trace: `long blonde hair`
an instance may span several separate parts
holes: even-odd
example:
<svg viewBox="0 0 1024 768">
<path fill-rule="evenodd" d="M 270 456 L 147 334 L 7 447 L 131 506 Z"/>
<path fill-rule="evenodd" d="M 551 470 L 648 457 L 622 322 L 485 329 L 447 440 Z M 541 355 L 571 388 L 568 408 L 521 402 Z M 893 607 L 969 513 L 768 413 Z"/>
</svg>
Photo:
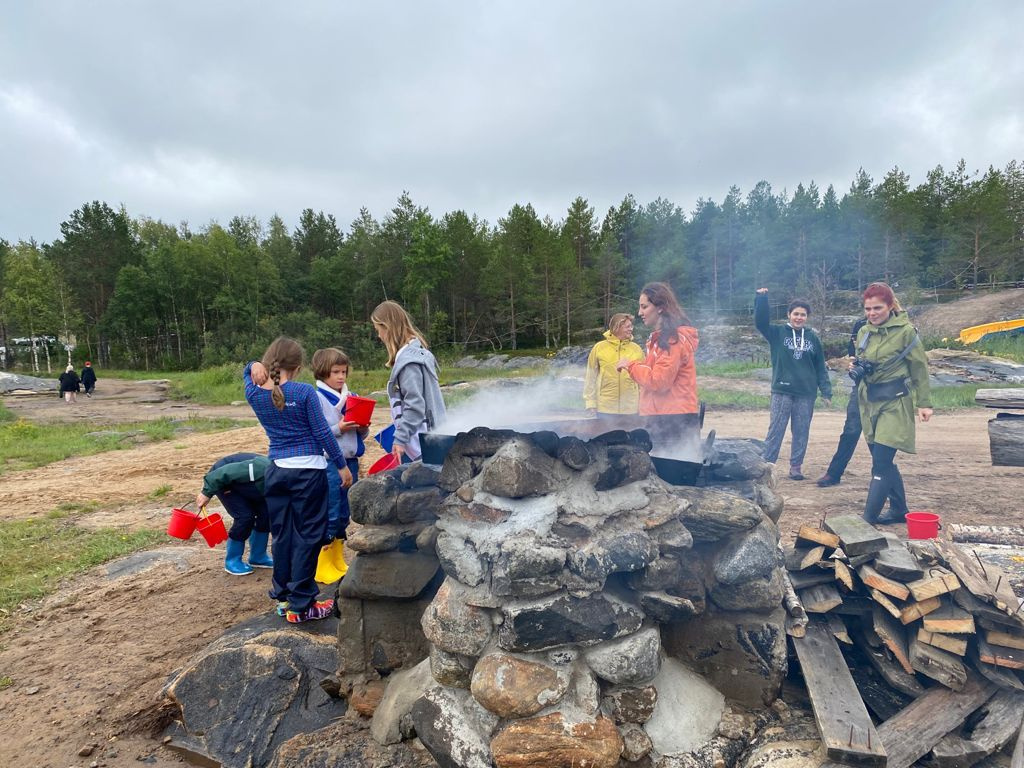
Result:
<svg viewBox="0 0 1024 768">
<path fill-rule="evenodd" d="M 424 348 L 430 348 L 423 335 L 412 322 L 411 318 L 401 305 L 393 301 L 387 300 L 380 303 L 371 314 L 371 321 L 380 331 L 381 338 L 390 356 L 386 364 L 389 368 L 394 364 L 397 353 L 404 345 L 414 338 L 418 339 Z"/>
<path fill-rule="evenodd" d="M 302 366 L 304 359 L 304 350 L 298 342 L 288 337 L 281 336 L 274 340 L 268 347 L 261 360 L 274 384 L 272 391 L 272 401 L 277 410 L 285 410 L 285 398 L 280 385 L 280 377 L 282 370 L 288 374 L 289 379 L 293 378 L 297 370 Z"/>
</svg>

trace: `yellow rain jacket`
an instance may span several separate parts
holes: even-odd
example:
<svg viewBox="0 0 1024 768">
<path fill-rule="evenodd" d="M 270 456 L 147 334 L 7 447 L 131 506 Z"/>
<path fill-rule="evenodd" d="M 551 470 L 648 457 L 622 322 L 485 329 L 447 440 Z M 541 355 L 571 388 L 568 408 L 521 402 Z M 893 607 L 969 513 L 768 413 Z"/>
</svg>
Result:
<svg viewBox="0 0 1024 768">
<path fill-rule="evenodd" d="M 639 400 L 638 387 L 626 370 L 620 371 L 615 370 L 616 363 L 623 358 L 632 361 L 644 360 L 644 351 L 639 345 L 631 340 L 620 340 L 609 330 L 604 333 L 605 338 L 594 346 L 588 358 L 584 390 L 585 408 L 608 414 L 637 414 Z"/>
</svg>

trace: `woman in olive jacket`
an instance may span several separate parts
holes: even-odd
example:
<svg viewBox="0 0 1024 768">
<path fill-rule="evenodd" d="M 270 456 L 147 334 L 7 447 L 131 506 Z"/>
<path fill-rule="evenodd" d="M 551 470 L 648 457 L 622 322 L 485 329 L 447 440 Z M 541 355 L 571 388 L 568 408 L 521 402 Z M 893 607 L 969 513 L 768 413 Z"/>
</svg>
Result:
<svg viewBox="0 0 1024 768">
<path fill-rule="evenodd" d="M 899 311 L 894 293 L 886 283 L 871 283 L 862 295 L 867 323 L 858 334 L 855 362 L 851 370 L 852 377 L 860 371 L 857 393 L 864 435 L 872 455 L 872 476 L 863 516 L 870 523 L 897 523 L 903 521 L 908 510 L 903 480 L 894 459 L 897 451 L 916 453 L 916 416 L 926 423 L 932 415 L 926 355 L 915 330 L 904 312 Z M 888 496 L 892 497 L 888 516 L 879 518 Z"/>
</svg>

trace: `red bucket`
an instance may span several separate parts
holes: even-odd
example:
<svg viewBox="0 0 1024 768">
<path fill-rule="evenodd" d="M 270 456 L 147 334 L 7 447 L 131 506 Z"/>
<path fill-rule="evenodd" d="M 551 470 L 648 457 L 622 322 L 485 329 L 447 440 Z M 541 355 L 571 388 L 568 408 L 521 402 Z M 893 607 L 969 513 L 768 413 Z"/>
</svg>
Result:
<svg viewBox="0 0 1024 768">
<path fill-rule="evenodd" d="M 353 395 L 349 395 L 346 401 L 344 419 L 347 421 L 356 423 L 362 426 L 369 426 L 376 403 L 375 399 Z"/>
<path fill-rule="evenodd" d="M 221 517 L 218 513 L 210 513 L 202 516 L 198 521 L 195 526 L 207 542 L 208 546 L 212 548 L 228 539 L 227 531 Z"/>
<path fill-rule="evenodd" d="M 174 508 L 171 515 L 167 528 L 167 534 L 171 536 L 184 540 L 189 540 L 195 531 L 199 517 L 197 514 L 186 509 Z"/>
<path fill-rule="evenodd" d="M 368 471 L 368 475 L 372 475 L 380 472 L 389 470 L 399 466 L 400 462 L 393 454 L 389 453 L 383 456 L 375 462 Z"/>
<path fill-rule="evenodd" d="M 906 513 L 906 520 L 909 539 L 933 539 L 938 537 L 938 531 L 941 529 L 940 516 L 930 512 L 916 511 Z"/>
</svg>

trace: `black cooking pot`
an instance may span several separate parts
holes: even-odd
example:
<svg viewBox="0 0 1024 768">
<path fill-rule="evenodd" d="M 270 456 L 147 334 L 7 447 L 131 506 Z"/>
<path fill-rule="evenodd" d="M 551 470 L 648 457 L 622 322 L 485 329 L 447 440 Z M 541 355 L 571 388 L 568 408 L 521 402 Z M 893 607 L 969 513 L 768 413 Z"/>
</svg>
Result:
<svg viewBox="0 0 1024 768">
<path fill-rule="evenodd" d="M 651 455 L 650 457 L 656 473 L 661 479 L 672 485 L 691 486 L 696 485 L 703 463 L 699 462 L 684 461 Z"/>
<path fill-rule="evenodd" d="M 421 459 L 425 464 L 440 465 L 444 463 L 445 458 L 455 442 L 457 436 L 429 432 L 420 434 Z"/>
</svg>

